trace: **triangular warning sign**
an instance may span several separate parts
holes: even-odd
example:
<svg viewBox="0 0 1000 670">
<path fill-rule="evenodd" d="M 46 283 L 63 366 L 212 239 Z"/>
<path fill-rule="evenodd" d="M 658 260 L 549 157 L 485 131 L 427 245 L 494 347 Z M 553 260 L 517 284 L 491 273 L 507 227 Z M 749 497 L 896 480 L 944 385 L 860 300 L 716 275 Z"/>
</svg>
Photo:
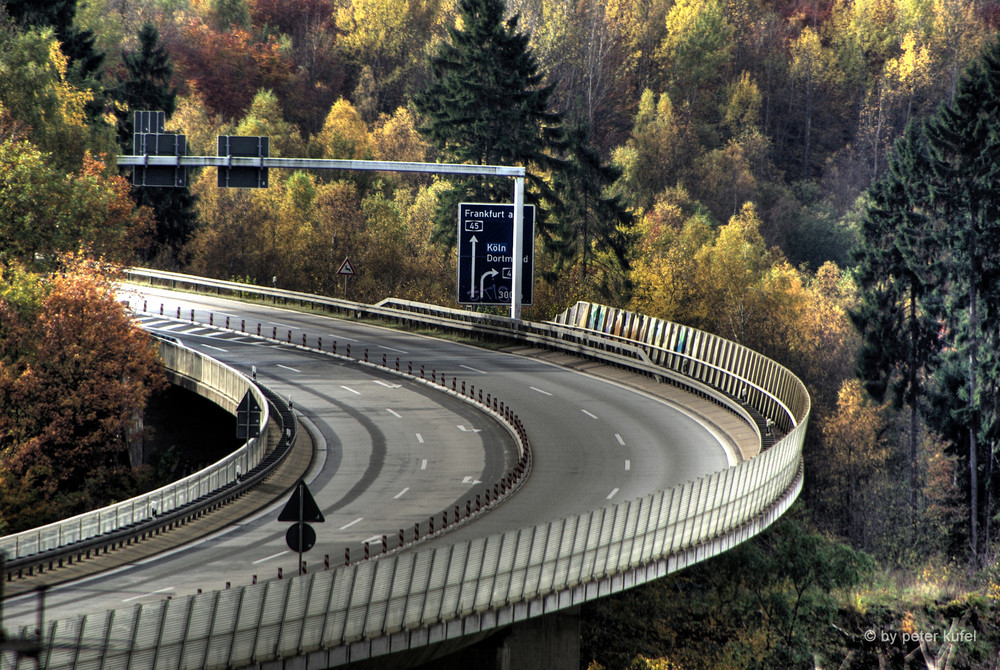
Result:
<svg viewBox="0 0 1000 670">
<path fill-rule="evenodd" d="M 355 271 L 351 262 L 349 258 L 345 258 L 343 262 L 338 271 L 338 275 L 355 276 Z"/>
<path fill-rule="evenodd" d="M 294 491 L 290 499 L 279 515 L 278 521 L 289 522 L 325 522 L 324 517 L 305 482 L 300 482 Z"/>
<path fill-rule="evenodd" d="M 246 440 L 258 436 L 260 431 L 261 408 L 252 393 L 248 390 L 237 408 L 237 438 Z"/>
</svg>

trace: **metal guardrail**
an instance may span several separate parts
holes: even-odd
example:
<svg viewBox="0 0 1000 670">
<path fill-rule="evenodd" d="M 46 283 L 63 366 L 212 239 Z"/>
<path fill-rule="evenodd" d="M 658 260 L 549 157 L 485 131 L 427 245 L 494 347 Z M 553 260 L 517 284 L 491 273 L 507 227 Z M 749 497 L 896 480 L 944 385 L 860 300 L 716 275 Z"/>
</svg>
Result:
<svg viewBox="0 0 1000 670">
<path fill-rule="evenodd" d="M 174 668 L 329 667 L 477 633 L 573 605 L 654 579 L 716 554 L 762 531 L 790 506 L 802 487 L 802 447 L 811 403 L 803 385 L 782 366 L 721 338 L 651 321 L 652 332 L 669 333 L 668 338 L 654 336 L 655 344 L 636 344 L 664 364 L 659 372 L 705 385 L 712 379 L 723 385 L 715 393 L 729 406 L 745 404 L 789 429 L 770 449 L 737 465 L 645 497 L 543 524 L 433 549 L 384 556 L 379 559 L 284 580 L 156 602 L 50 623 L 40 663 L 46 668 Z M 586 329 L 574 326 L 580 338 L 566 340 L 569 351 L 606 341 L 611 350 L 592 349 L 589 353 L 625 365 L 623 334 L 609 336 L 596 327 L 601 312 L 626 320 L 628 313 L 582 303 L 563 315 L 565 323 L 579 324 L 585 313 Z M 537 324 L 510 323 L 507 336 L 514 340 Z M 633 357 L 631 366 L 646 371 L 646 361 Z M 681 337 L 687 343 L 681 352 L 676 345 Z M 438 308 L 432 320 L 446 319 Z"/>
<path fill-rule="evenodd" d="M 211 496 L 221 497 L 237 483 L 237 471 L 246 475 L 244 485 L 252 485 L 250 474 L 261 462 L 268 448 L 264 430 L 271 416 L 267 400 L 262 392 L 241 374 L 232 368 L 185 347 L 161 340 L 160 354 L 167 372 L 176 379 L 199 385 L 208 390 L 216 401 L 233 413 L 243 396 L 249 391 L 255 396 L 261 409 L 261 438 L 254 438 L 218 462 L 176 482 L 139 496 L 96 510 L 40 527 L 0 538 L 0 550 L 6 553 L 5 571 L 7 580 L 21 574 L 90 555 L 91 551 L 116 544 L 123 544 L 171 525 L 215 503 Z"/>
<path fill-rule="evenodd" d="M 661 335 L 649 342 L 629 338 L 613 327 L 620 319 L 606 317 L 614 308 L 593 305 L 595 317 L 582 327 L 577 324 L 577 315 L 586 303 L 579 303 L 553 322 L 528 322 L 501 316 L 389 298 L 374 305 L 285 290 L 169 272 L 132 268 L 126 275 L 136 283 L 300 307 L 347 318 L 379 320 L 411 328 L 434 328 L 479 339 L 493 339 L 562 350 L 630 368 L 662 380 L 666 379 L 704 397 L 709 397 L 742 416 L 753 426 L 758 418 L 746 411 L 751 406 L 783 434 L 791 430 L 803 408 L 790 406 L 783 395 L 796 394 L 801 385 L 791 372 L 779 365 L 752 351 L 722 338 L 684 326 L 649 317 L 640 317 L 647 322 L 660 322 L 658 328 L 648 332 Z M 720 347 L 730 352 L 719 359 L 735 364 L 731 371 L 727 363 L 717 364 L 704 357 Z M 775 374 L 789 380 L 779 385 L 777 395 L 768 388 Z M 678 347 L 677 337 L 683 337 L 686 344 Z"/>
</svg>

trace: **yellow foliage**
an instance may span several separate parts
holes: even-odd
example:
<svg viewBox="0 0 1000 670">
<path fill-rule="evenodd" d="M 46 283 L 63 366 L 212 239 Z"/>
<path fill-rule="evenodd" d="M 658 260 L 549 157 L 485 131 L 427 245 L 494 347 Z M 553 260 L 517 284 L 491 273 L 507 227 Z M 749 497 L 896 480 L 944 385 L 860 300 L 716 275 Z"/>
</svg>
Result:
<svg viewBox="0 0 1000 670">
<path fill-rule="evenodd" d="M 370 157 L 372 149 L 372 139 L 364 120 L 352 104 L 344 98 L 340 98 L 332 107 L 326 118 L 322 129 L 318 137 L 323 148 L 325 157 L 339 159 L 364 159 Z"/>
<path fill-rule="evenodd" d="M 377 160 L 415 162 L 425 162 L 430 147 L 416 129 L 416 120 L 412 111 L 405 107 L 400 107 L 390 116 L 383 115 L 373 131 L 371 137 L 373 146 L 374 156 Z"/>
<path fill-rule="evenodd" d="M 680 667 L 665 658 L 649 658 L 640 654 L 634 658 L 629 666 L 629 670 L 680 670 Z"/>
</svg>

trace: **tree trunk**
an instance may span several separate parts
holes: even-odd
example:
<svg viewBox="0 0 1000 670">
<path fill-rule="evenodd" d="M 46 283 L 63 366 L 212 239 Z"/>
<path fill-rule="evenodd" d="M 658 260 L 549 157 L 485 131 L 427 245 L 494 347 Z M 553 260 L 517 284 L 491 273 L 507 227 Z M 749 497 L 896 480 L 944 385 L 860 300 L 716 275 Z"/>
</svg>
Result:
<svg viewBox="0 0 1000 670">
<path fill-rule="evenodd" d="M 911 284 L 909 299 L 909 320 L 911 333 L 910 340 L 911 346 L 908 370 L 908 388 L 910 411 L 909 452 L 910 500 L 910 508 L 911 526 L 915 526 L 917 515 L 918 492 L 919 488 L 918 475 L 918 441 L 917 437 L 918 419 L 918 398 L 917 387 L 918 381 L 916 353 L 919 336 L 919 325 L 917 321 L 917 300 Z"/>
<path fill-rule="evenodd" d="M 969 329 L 971 336 L 969 355 L 969 378 L 968 382 L 969 396 L 967 403 L 969 418 L 968 422 L 969 436 L 970 513 L 970 536 L 971 560 L 972 568 L 977 570 L 979 545 L 978 530 L 978 442 L 977 438 L 978 422 L 976 418 L 975 402 L 977 389 L 977 377 L 978 314 L 974 282 L 970 282 L 969 295 L 970 302 L 969 309 Z"/>
</svg>

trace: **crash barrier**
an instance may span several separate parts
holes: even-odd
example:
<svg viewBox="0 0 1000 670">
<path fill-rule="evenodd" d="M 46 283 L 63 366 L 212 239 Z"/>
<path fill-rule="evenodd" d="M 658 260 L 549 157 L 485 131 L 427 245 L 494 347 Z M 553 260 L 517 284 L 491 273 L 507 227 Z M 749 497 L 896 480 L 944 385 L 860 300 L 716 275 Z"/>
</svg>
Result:
<svg viewBox="0 0 1000 670">
<path fill-rule="evenodd" d="M 254 485 L 258 480 L 259 467 L 276 444 L 269 445 L 264 432 L 272 414 L 265 393 L 236 370 L 190 349 L 171 342 L 159 341 L 160 355 L 169 378 L 176 384 L 194 389 L 234 414 L 239 403 L 248 392 L 253 396 L 261 409 L 259 429 L 262 437 L 249 439 L 244 445 L 216 463 L 178 481 L 150 492 L 103 508 L 40 527 L 0 538 L 0 549 L 5 555 L 4 571 L 7 580 L 85 558 L 94 553 L 127 543 L 195 516 Z M 277 453 L 284 453 L 284 445 Z"/>
<path fill-rule="evenodd" d="M 244 587 L 161 601 L 51 623 L 45 631 L 42 658 L 45 667 L 159 668 L 329 667 L 476 634 L 613 593 L 662 576 L 719 553 L 761 532 L 790 506 L 802 488 L 802 447 L 811 403 L 803 385 L 779 365 L 708 334 L 698 334 L 700 345 L 669 353 L 693 367 L 672 372 L 702 384 L 710 377 L 729 385 L 715 394 L 738 404 L 753 401 L 762 403 L 754 409 L 783 424 L 781 436 L 771 448 L 737 465 L 634 500 L 531 527 L 420 551 L 389 554 L 374 560 Z M 631 346 L 636 355 L 635 367 L 642 369 L 671 345 L 620 342 L 594 329 L 576 326 L 579 311 L 564 318 L 580 336 L 570 348 L 603 340 L 613 347 Z"/>
<path fill-rule="evenodd" d="M 398 299 L 387 299 L 373 305 L 285 290 L 169 272 L 135 268 L 126 271 L 127 279 L 136 283 L 301 308 L 345 318 L 375 320 L 412 329 L 435 329 L 476 339 L 523 344 L 564 351 L 630 369 L 676 385 L 718 403 L 740 416 L 752 426 L 768 423 L 783 434 L 791 429 L 804 407 L 790 407 L 780 395 L 807 395 L 793 375 L 780 365 L 744 347 L 713 335 L 675 324 L 675 332 L 684 329 L 687 345 L 680 351 L 665 352 L 662 346 L 632 339 L 614 331 L 577 326 L 577 314 L 583 314 L 579 303 L 551 322 L 529 322 L 501 316 Z M 788 385 L 779 387 L 776 394 L 761 382 L 770 383 L 768 375 L 782 375 L 789 379 Z M 604 326 L 613 308 L 594 305 L 605 316 L 599 321 Z"/>
</svg>

